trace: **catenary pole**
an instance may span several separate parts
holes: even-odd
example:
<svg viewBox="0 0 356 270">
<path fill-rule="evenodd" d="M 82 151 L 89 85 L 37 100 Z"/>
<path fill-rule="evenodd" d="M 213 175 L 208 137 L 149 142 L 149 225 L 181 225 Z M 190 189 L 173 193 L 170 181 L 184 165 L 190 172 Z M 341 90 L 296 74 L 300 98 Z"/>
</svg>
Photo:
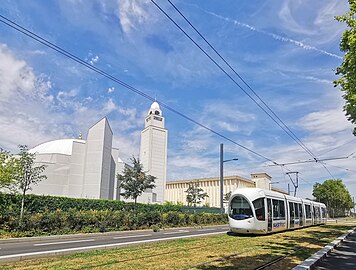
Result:
<svg viewBox="0 0 356 270">
<path fill-rule="evenodd" d="M 224 213 L 223 196 L 223 165 L 223 145 L 221 142 L 220 147 L 220 203 L 221 213 Z"/>
</svg>

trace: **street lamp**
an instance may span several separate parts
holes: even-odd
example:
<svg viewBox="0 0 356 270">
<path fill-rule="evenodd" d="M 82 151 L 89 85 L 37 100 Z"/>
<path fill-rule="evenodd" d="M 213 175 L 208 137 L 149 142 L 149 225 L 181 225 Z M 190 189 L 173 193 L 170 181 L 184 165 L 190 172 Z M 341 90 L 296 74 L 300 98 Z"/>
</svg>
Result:
<svg viewBox="0 0 356 270">
<path fill-rule="evenodd" d="M 220 144 L 220 207 L 221 213 L 224 213 L 223 196 L 224 196 L 223 191 L 223 187 L 224 183 L 223 178 L 223 164 L 226 162 L 239 160 L 237 159 L 239 158 L 235 158 L 226 160 L 223 159 L 223 144 Z"/>
</svg>

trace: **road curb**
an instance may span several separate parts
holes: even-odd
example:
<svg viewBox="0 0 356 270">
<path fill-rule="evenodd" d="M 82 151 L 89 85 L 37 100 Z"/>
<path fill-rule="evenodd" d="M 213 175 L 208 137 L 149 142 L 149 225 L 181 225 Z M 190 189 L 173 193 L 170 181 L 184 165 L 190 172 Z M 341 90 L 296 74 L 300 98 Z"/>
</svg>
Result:
<svg viewBox="0 0 356 270">
<path fill-rule="evenodd" d="M 354 228 L 348 231 L 344 234 L 333 241 L 314 254 L 303 262 L 292 269 L 293 270 L 310 270 L 314 269 L 314 265 L 321 260 L 328 254 L 336 247 L 340 245 L 345 239 L 346 237 L 356 230 L 356 226 Z"/>
</svg>

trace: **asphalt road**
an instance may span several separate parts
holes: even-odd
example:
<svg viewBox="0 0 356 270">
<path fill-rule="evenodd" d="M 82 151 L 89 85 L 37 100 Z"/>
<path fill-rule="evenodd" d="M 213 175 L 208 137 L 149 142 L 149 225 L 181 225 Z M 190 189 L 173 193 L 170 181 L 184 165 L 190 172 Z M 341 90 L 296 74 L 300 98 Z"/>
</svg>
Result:
<svg viewBox="0 0 356 270">
<path fill-rule="evenodd" d="M 200 237 L 227 233 L 229 227 L 225 225 L 223 226 L 216 226 L 197 228 L 182 228 L 163 230 L 159 232 L 155 232 L 149 230 L 118 232 L 72 235 L 42 237 L 24 238 L 8 239 L 0 240 L 0 263 L 32 258 L 36 258 L 57 255 L 67 254 L 92 250 L 113 248 L 123 246 L 178 239 L 194 237 Z"/>
</svg>

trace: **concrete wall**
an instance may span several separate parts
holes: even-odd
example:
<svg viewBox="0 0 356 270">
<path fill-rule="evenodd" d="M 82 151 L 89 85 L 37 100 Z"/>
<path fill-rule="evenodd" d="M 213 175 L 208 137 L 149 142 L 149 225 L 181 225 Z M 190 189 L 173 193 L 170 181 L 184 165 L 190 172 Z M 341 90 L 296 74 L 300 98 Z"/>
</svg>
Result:
<svg viewBox="0 0 356 270">
<path fill-rule="evenodd" d="M 38 184 L 33 186 L 33 189 L 30 193 L 41 195 L 67 196 L 68 192 L 68 186 L 70 166 L 70 162 L 71 158 L 69 155 L 57 154 L 41 154 L 36 156 L 36 163 L 46 165 L 46 169 L 43 174 L 47 176 L 47 178 Z"/>
<path fill-rule="evenodd" d="M 167 182 L 166 185 L 165 195 L 166 201 L 174 203 L 182 203 L 187 206 L 186 196 L 188 195 L 185 191 L 189 188 L 189 184 L 193 184 L 198 183 L 199 187 L 203 189 L 207 193 L 209 197 L 205 198 L 201 205 L 207 204 L 211 207 L 220 207 L 220 182 L 219 178 L 205 178 L 201 179 L 196 179 L 179 181 Z M 225 194 L 238 188 L 247 187 L 254 187 L 255 185 L 253 181 L 237 176 L 228 176 L 224 178 L 224 182 L 223 193 Z"/>
</svg>

